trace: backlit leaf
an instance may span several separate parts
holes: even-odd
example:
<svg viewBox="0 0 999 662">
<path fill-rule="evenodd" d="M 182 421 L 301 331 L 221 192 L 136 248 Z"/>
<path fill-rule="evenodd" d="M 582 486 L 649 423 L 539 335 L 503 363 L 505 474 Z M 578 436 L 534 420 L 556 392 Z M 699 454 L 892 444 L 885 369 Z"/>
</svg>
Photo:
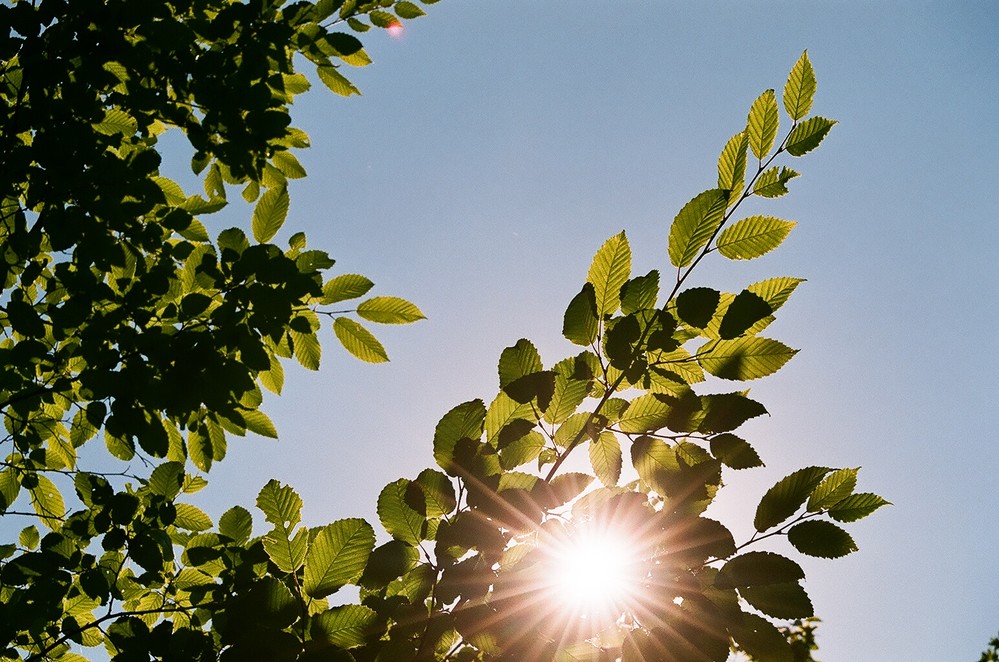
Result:
<svg viewBox="0 0 999 662">
<path fill-rule="evenodd" d="M 762 298 L 751 292 L 745 290 L 736 296 L 728 305 L 718 327 L 718 336 L 723 339 L 733 339 L 741 336 L 758 323 L 771 315 L 772 309 Z"/>
<path fill-rule="evenodd" d="M 797 223 L 767 216 L 754 216 L 741 220 L 725 229 L 719 236 L 716 245 L 721 254 L 730 259 L 752 259 L 763 255 L 778 247 Z"/>
<path fill-rule="evenodd" d="M 739 593 L 748 603 L 761 612 L 772 617 L 782 619 L 790 619 L 805 618 L 814 615 L 814 609 L 808 596 L 801 584 L 793 583 L 776 584 L 746 587 L 739 589 Z"/>
<path fill-rule="evenodd" d="M 619 440 L 613 432 L 604 430 L 596 440 L 591 440 L 589 447 L 589 456 L 591 465 L 596 476 L 606 487 L 616 486 L 620 478 L 622 466 L 622 452 Z"/>
<path fill-rule="evenodd" d="M 260 491 L 256 500 L 257 507 L 264 512 L 266 521 L 278 526 L 289 528 L 298 524 L 301 518 L 300 514 L 303 503 L 298 494 L 289 486 L 282 484 L 272 478 Z"/>
<path fill-rule="evenodd" d="M 888 501 L 873 493 L 861 493 L 848 496 L 828 510 L 828 515 L 839 522 L 853 522 L 868 516 L 884 505 L 891 505 Z"/>
<path fill-rule="evenodd" d="M 252 516 L 246 509 L 240 506 L 234 506 L 221 515 L 219 522 L 219 532 L 224 535 L 232 539 L 238 543 L 242 544 L 249 540 L 252 533 Z"/>
<path fill-rule="evenodd" d="M 320 366 L 322 348 L 320 342 L 316 333 L 300 333 L 296 331 L 291 331 L 294 355 L 300 365 L 310 370 L 318 370 Z"/>
<path fill-rule="evenodd" d="M 794 178 L 799 176 L 799 173 L 789 168 L 782 166 L 778 167 L 776 166 L 766 170 L 759 175 L 753 187 L 753 193 L 762 197 L 769 198 L 773 198 L 780 197 L 788 193 L 787 182 Z"/>
<path fill-rule="evenodd" d="M 542 371 L 543 365 L 539 353 L 532 343 L 525 339 L 520 339 L 512 346 L 505 348 L 502 352 L 498 363 L 499 383 L 501 388 L 505 388 L 513 382 L 522 377 Z"/>
<path fill-rule="evenodd" d="M 252 228 L 254 237 L 258 243 L 267 243 L 273 238 L 284 223 L 288 213 L 290 201 L 286 185 L 266 190 L 256 204 L 252 216 Z"/>
<path fill-rule="evenodd" d="M 772 374 L 781 368 L 797 351 L 775 340 L 758 337 L 745 337 L 733 340 L 711 341 L 698 350 L 698 362 L 706 371 L 720 378 L 734 380 L 748 380 L 760 378 Z"/>
<path fill-rule="evenodd" d="M 388 356 L 383 346 L 370 332 L 357 322 L 349 318 L 343 317 L 336 317 L 333 324 L 334 333 L 343 346 L 358 359 L 372 363 L 388 362 Z"/>
<path fill-rule="evenodd" d="M 61 520 L 66 512 L 63 497 L 54 483 L 46 476 L 36 473 L 37 485 L 29 490 L 31 497 L 32 506 L 44 525 L 51 530 L 57 530 L 61 525 Z"/>
<path fill-rule="evenodd" d="M 586 474 L 575 472 L 568 472 L 556 476 L 551 480 L 550 484 L 556 503 L 560 505 L 567 503 L 581 494 L 592 482 L 594 478 Z"/>
<path fill-rule="evenodd" d="M 563 324 L 563 335 L 574 344 L 585 346 L 592 344 L 596 340 L 598 329 L 598 319 L 595 289 L 592 283 L 587 282 L 579 293 L 572 298 L 565 312 Z"/>
<path fill-rule="evenodd" d="M 670 412 L 670 406 L 652 394 L 646 394 L 634 399 L 625 410 L 618 422 L 618 426 L 622 432 L 631 433 L 639 433 L 655 431 L 665 426 Z"/>
<path fill-rule="evenodd" d="M 724 589 L 795 582 L 804 578 L 805 574 L 799 565 L 792 560 L 774 553 L 754 551 L 744 553 L 728 560 L 721 569 L 715 580 L 715 586 Z"/>
<path fill-rule="evenodd" d="M 201 510 L 195 506 L 185 503 L 175 503 L 176 517 L 173 524 L 179 528 L 196 532 L 205 531 L 212 528 L 213 524 L 211 518 Z"/>
<path fill-rule="evenodd" d="M 730 139 L 720 155 L 718 165 L 718 188 L 729 191 L 728 199 L 730 203 L 738 198 L 744 187 L 748 145 L 748 135 L 746 131 L 741 131 Z"/>
<path fill-rule="evenodd" d="M 332 91 L 337 94 L 342 96 L 361 95 L 360 91 L 332 65 L 318 65 L 317 72 L 321 81 Z"/>
<path fill-rule="evenodd" d="M 676 313 L 680 320 L 691 327 L 704 328 L 709 324 L 717 309 L 721 295 L 717 290 L 701 287 L 688 289 L 682 292 L 676 297 Z"/>
<path fill-rule="evenodd" d="M 783 91 L 783 102 L 786 113 L 794 120 L 798 120 L 806 116 L 811 109 L 816 88 L 816 78 L 806 50 L 800 57 L 791 70 Z"/>
<path fill-rule="evenodd" d="M 388 296 L 379 296 L 367 300 L 359 304 L 357 308 L 358 315 L 369 321 L 385 324 L 407 324 L 426 318 L 417 306 L 401 298 Z"/>
<path fill-rule="evenodd" d="M 278 435 L 277 431 L 272 421 L 261 410 L 256 409 L 252 410 L 243 410 L 240 412 L 246 424 L 246 429 L 259 435 L 266 437 L 277 439 Z"/>
<path fill-rule="evenodd" d="M 638 276 L 629 280 L 621 288 L 621 308 L 624 315 L 629 315 L 639 310 L 656 308 L 659 284 L 659 271 L 652 270 L 644 276 Z"/>
<path fill-rule="evenodd" d="M 312 598 L 321 598 L 331 594 L 344 585 L 357 581 L 360 577 L 375 543 L 375 535 L 371 526 L 362 519 L 344 519 L 332 523 L 322 528 L 313 540 L 306 556 L 303 583 L 303 591 Z"/>
<path fill-rule="evenodd" d="M 747 287 L 747 290 L 759 296 L 775 311 L 784 304 L 800 283 L 804 282 L 804 279 L 787 277 L 776 277 L 757 282 Z"/>
<path fill-rule="evenodd" d="M 668 243 L 668 252 L 671 263 L 678 268 L 689 266 L 714 235 L 723 219 L 728 200 L 728 192 L 723 189 L 712 189 L 699 194 L 687 203 L 676 216 L 671 226 Z"/>
<path fill-rule="evenodd" d="M 754 519 L 754 525 L 757 531 L 762 532 L 783 522 L 794 514 L 805 502 L 814 489 L 831 469 L 824 467 L 808 467 L 794 472 L 782 479 L 766 492 L 758 505 Z"/>
<path fill-rule="evenodd" d="M 415 4 L 406 0 L 400 0 L 394 4 L 393 9 L 399 17 L 406 19 L 413 19 L 425 15 L 425 12 Z"/>
<path fill-rule="evenodd" d="M 595 255 L 587 276 L 587 281 L 593 285 L 598 318 L 613 313 L 620 307 L 620 290 L 631 274 L 631 250 L 624 231 L 607 240 Z"/>
<path fill-rule="evenodd" d="M 452 482 L 447 476 L 433 469 L 424 469 L 413 483 L 422 492 L 423 512 L 427 517 L 436 518 L 452 512 L 456 508 L 457 503 Z"/>
<path fill-rule="evenodd" d="M 772 149 L 779 127 L 779 111 L 774 90 L 770 89 L 766 91 L 757 98 L 752 105 L 748 116 L 747 129 L 750 147 L 757 159 L 762 160 Z"/>
<path fill-rule="evenodd" d="M 763 466 L 763 462 L 757 453 L 746 441 L 731 433 L 722 433 L 711 438 L 710 445 L 711 453 L 724 464 L 734 469 L 742 469 Z"/>
<path fill-rule="evenodd" d="M 449 475 L 455 475 L 453 463 L 455 446 L 462 439 L 479 440 L 483 433 L 483 428 L 486 416 L 486 407 L 481 400 L 476 399 L 456 406 L 443 416 L 436 426 L 433 443 L 435 460 Z"/>
<path fill-rule="evenodd" d="M 262 538 L 262 544 L 270 559 L 282 572 L 289 573 L 297 572 L 304 564 L 309 546 L 309 537 L 308 530 L 302 526 L 294 535 L 291 529 L 277 527 Z"/>
<path fill-rule="evenodd" d="M 845 530 L 827 521 L 815 520 L 810 520 L 799 523 L 788 530 L 788 540 L 799 552 L 811 556 L 825 558 L 836 558 L 844 556 L 858 549 L 853 539 Z"/>
<path fill-rule="evenodd" d="M 835 505 L 851 494 L 856 488 L 858 468 L 835 470 L 824 478 L 813 491 L 807 502 L 807 511 L 812 512 L 818 512 Z"/>
<path fill-rule="evenodd" d="M 367 293 L 374 285 L 368 278 L 357 274 L 343 274 L 330 279 L 324 284 L 322 303 L 326 305 L 360 297 Z"/>
<path fill-rule="evenodd" d="M 368 607 L 358 605 L 345 605 L 332 608 L 315 616 L 312 620 L 311 633 L 313 639 L 334 646 L 344 649 L 348 649 L 361 646 L 365 643 L 368 630 L 375 622 L 378 617 L 378 613 Z"/>
<path fill-rule="evenodd" d="M 732 637 L 742 650 L 756 660 L 766 660 L 770 662 L 794 662 L 794 653 L 786 637 L 768 620 L 758 615 L 749 613 L 741 613 L 741 620 L 730 623 L 728 627 Z"/>
<path fill-rule="evenodd" d="M 836 121 L 817 116 L 804 121 L 792 130 L 787 141 L 787 151 L 794 156 L 801 156 L 815 149 L 821 142 L 836 123 Z"/>
<path fill-rule="evenodd" d="M 407 505 L 405 501 L 405 496 L 409 481 L 405 479 L 401 479 L 387 485 L 378 496 L 377 511 L 380 520 L 386 531 L 396 539 L 417 546 L 423 539 L 423 528 L 427 520 Z"/>
</svg>

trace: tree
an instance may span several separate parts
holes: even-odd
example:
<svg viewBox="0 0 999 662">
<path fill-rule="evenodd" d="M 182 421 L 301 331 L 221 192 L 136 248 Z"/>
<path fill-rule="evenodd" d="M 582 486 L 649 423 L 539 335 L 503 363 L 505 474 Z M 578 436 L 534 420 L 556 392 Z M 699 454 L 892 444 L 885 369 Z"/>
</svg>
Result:
<svg viewBox="0 0 999 662">
<path fill-rule="evenodd" d="M 781 95 L 791 127 L 778 142 L 780 114 L 774 89 L 760 95 L 719 159 L 718 184 L 682 206 L 669 231 L 670 275 L 660 293 L 660 271 L 633 276 L 628 236 L 616 233 L 598 250 L 583 285 L 566 309 L 563 332 L 580 352 L 547 366 L 525 338 L 501 352 L 496 398 L 464 402 L 443 415 L 433 439 L 434 468 L 387 485 L 378 498 L 378 518 L 391 539 L 379 546 L 370 523 L 350 518 L 316 528 L 301 526 L 301 500 L 291 487 L 270 480 L 255 502 L 270 530 L 255 537 L 251 511 L 236 504 L 216 523 L 182 498 L 207 484 L 204 474 L 225 457 L 231 435 L 277 433 L 261 409 L 262 389 L 281 392 L 284 358 L 318 369 L 322 317 L 330 317 L 335 338 L 361 361 L 386 361 L 386 351 L 361 322 L 408 323 L 423 318 L 417 306 L 393 296 L 368 297 L 347 311 L 328 308 L 368 296 L 372 281 L 356 274 L 325 275 L 334 262 L 297 232 L 285 250 L 271 243 L 289 213 L 289 180 L 306 175 L 291 150 L 309 145 L 306 134 L 290 126 L 288 105 L 310 82 L 294 69 L 296 53 L 314 63 L 319 80 L 341 96 L 358 92 L 338 67 L 369 62 L 354 32 L 390 27 L 424 13 L 412 2 L 178 0 L 173 2 L 46 0 L 1 7 L 3 80 L 2 244 L 4 293 L 0 303 L 0 402 L 6 431 L 0 493 L 2 518 L 35 520 L 0 550 L 0 640 L 5 658 L 79 660 L 88 647 L 104 646 L 116 660 L 632 659 L 725 660 L 733 644 L 757 660 L 794 660 L 792 645 L 771 619 L 804 619 L 813 616 L 799 564 L 783 555 L 746 548 L 765 538 L 785 537 L 801 554 L 838 558 L 857 549 L 852 537 L 835 523 L 862 519 L 888 502 L 872 493 L 856 493 L 857 469 L 803 468 L 777 482 L 759 501 L 752 539 L 738 544 L 724 525 L 703 515 L 722 485 L 723 472 L 763 466 L 759 454 L 734 430 L 767 410 L 744 390 L 698 391 L 769 376 L 796 351 L 761 334 L 801 280 L 770 278 L 731 294 L 685 284 L 703 258 L 753 259 L 778 247 L 795 224 L 772 216 L 734 217 L 745 199 L 782 197 L 798 173 L 781 163 L 816 149 L 835 122 L 810 114 L 816 81 L 807 54 L 796 62 Z M 159 172 L 158 135 L 178 129 L 191 144 L 205 194 L 189 195 Z M 627 543 L 619 560 L 608 546 L 581 571 L 616 570 L 609 602 L 562 573 L 587 547 L 608 540 Z M 252 203 L 251 238 L 235 227 L 211 236 L 199 218 L 222 209 L 233 185 Z M 78 449 L 100 440 L 117 460 L 142 462 L 145 472 L 82 469 Z M 359 586 L 359 604 L 330 606 L 329 598 L 346 585 Z M 563 469 L 567 458 L 586 449 L 593 475 Z M 622 484 L 627 450 L 635 477 Z"/>
</svg>

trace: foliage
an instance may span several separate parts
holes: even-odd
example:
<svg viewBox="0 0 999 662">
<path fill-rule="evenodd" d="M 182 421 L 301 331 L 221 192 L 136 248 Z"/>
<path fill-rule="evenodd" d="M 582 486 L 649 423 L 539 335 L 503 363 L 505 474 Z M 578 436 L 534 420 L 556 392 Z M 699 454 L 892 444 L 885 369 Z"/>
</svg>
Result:
<svg viewBox="0 0 999 662">
<path fill-rule="evenodd" d="M 102 645 L 115 660 L 678 659 L 725 660 L 733 644 L 758 660 L 795 660 L 794 646 L 773 621 L 813 616 L 801 567 L 789 557 L 746 547 L 781 536 L 802 554 L 833 558 L 857 549 L 842 523 L 861 519 L 888 502 L 857 490 L 857 469 L 806 467 L 778 481 L 758 503 L 752 538 L 738 544 L 724 524 L 704 516 L 729 471 L 763 466 L 758 452 L 734 431 L 767 410 L 740 384 L 777 372 L 796 351 L 761 334 L 801 280 L 782 276 L 750 284 L 737 294 L 683 285 L 711 252 L 736 261 L 758 257 L 778 247 L 795 224 L 770 216 L 735 217 L 745 199 L 783 196 L 798 173 L 777 162 L 817 148 L 835 122 L 809 116 L 816 82 L 806 54 L 795 64 L 781 97 L 792 124 L 780 141 L 778 97 L 769 89 L 752 104 L 746 126 L 727 143 L 718 163 L 718 186 L 697 195 L 678 212 L 668 235 L 668 256 L 676 271 L 661 291 L 659 270 L 633 276 L 628 236 L 616 233 L 597 251 L 585 282 L 566 310 L 563 334 L 581 350 L 550 365 L 523 338 L 501 352 L 496 397 L 459 404 L 442 417 L 433 437 L 433 455 L 439 466 L 385 486 L 376 503 L 380 523 L 391 538 L 381 545 L 368 522 L 350 518 L 312 529 L 301 524 L 302 501 L 291 487 L 270 480 L 256 498 L 268 531 L 256 536 L 251 511 L 235 505 L 216 522 L 182 498 L 206 486 L 203 474 L 225 457 L 230 435 L 277 433 L 261 406 L 263 389 L 281 392 L 284 358 L 319 368 L 321 316 L 331 317 L 334 335 L 356 358 L 387 361 L 386 351 L 361 322 L 408 323 L 423 317 L 416 305 L 394 297 L 370 297 L 346 312 L 326 307 L 367 296 L 372 282 L 355 274 L 324 275 L 334 262 L 296 233 L 283 250 L 272 244 L 290 212 L 289 180 L 305 174 L 291 150 L 309 145 L 306 134 L 290 126 L 288 106 L 310 83 L 293 69 L 298 53 L 316 65 L 318 79 L 339 95 L 357 93 L 338 67 L 369 62 L 357 38 L 333 26 L 387 28 L 423 13 L 411 2 L 180 0 L 158 3 L 46 0 L 1 7 L 3 76 L 2 273 L 0 402 L 6 431 L 0 493 L 3 517 L 35 520 L 0 550 L 0 655 L 7 659 L 80 660 L 85 649 Z M 551 577 L 565 547 L 587 528 L 610 529 L 631 546 L 634 593 L 615 612 L 600 617 L 554 608 Z M 158 136 L 173 127 L 190 141 L 205 195 L 189 195 L 159 172 Z M 236 227 L 211 236 L 200 219 L 224 207 L 232 185 L 252 204 L 251 239 Z M 120 461 L 140 460 L 147 473 L 84 471 L 79 448 L 98 439 Z M 593 475 L 564 469 L 568 457 L 585 449 Z M 344 586 L 358 586 L 358 604 L 330 604 Z"/>
<path fill-rule="evenodd" d="M 988 647 L 985 651 L 982 652 L 979 662 L 999 662 L 999 635 L 990 640 Z"/>
</svg>

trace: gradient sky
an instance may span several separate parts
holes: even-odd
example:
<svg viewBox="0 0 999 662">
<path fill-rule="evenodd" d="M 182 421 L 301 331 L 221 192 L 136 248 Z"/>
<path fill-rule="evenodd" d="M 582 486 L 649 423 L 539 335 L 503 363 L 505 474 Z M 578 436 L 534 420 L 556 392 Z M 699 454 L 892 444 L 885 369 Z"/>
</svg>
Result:
<svg viewBox="0 0 999 662">
<path fill-rule="evenodd" d="M 563 308 L 580 287 L 593 254 L 605 238 L 625 228 L 633 245 L 635 272 L 667 268 L 666 237 L 674 213 L 693 195 L 715 185 L 717 156 L 728 138 L 743 127 L 749 104 L 766 88 L 780 88 L 798 55 L 807 48 L 819 79 L 814 112 L 840 121 L 818 151 L 797 162 L 791 195 L 759 209 L 800 222 L 781 249 L 749 264 L 712 261 L 689 282 L 735 291 L 758 279 L 779 275 L 807 277 L 768 334 L 802 350 L 781 372 L 752 386 L 772 415 L 743 428 L 769 466 L 732 476 L 713 514 L 746 539 L 757 500 L 774 481 L 802 466 L 862 467 L 859 490 L 878 492 L 896 504 L 850 527 L 861 551 L 835 561 L 805 558 L 806 585 L 821 619 L 819 658 L 828 662 L 972 661 L 999 628 L 999 474 L 996 331 L 999 327 L 999 224 L 994 217 L 999 168 L 999 2 L 936 2 L 500 2 L 443 0 L 396 38 L 373 32 L 364 37 L 374 65 L 348 73 L 365 95 L 341 100 L 319 86 L 296 105 L 296 123 L 311 135 L 314 147 L 300 156 L 311 177 L 293 185 L 291 215 L 279 241 L 300 228 L 338 260 L 336 271 L 365 273 L 379 292 L 416 301 L 430 319 L 410 327 L 377 329 L 394 362 L 379 366 L 360 364 L 338 349 L 329 328 L 321 372 L 291 371 L 283 396 L 266 401 L 282 439 L 235 442 L 199 502 L 216 516 L 232 503 L 249 504 L 269 477 L 292 484 L 303 495 L 309 525 L 357 515 L 376 523 L 375 502 L 382 485 L 433 464 L 431 442 L 435 423 L 455 403 L 496 394 L 496 361 L 502 348 L 525 336 L 535 342 L 548 365 L 573 351 L 560 335 Z"/>
</svg>

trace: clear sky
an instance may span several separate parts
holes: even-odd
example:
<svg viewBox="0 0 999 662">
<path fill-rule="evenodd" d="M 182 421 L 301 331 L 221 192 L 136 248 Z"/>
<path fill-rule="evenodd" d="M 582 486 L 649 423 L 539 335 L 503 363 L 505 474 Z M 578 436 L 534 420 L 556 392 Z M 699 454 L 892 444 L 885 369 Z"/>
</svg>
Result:
<svg viewBox="0 0 999 662">
<path fill-rule="evenodd" d="M 591 257 L 604 239 L 625 228 L 635 250 L 635 270 L 666 269 L 666 237 L 673 215 L 691 196 L 715 185 L 717 156 L 726 140 L 743 126 L 749 105 L 767 87 L 780 88 L 800 52 L 807 48 L 819 79 L 814 112 L 840 121 L 820 149 L 802 160 L 791 194 L 766 209 L 799 223 L 781 249 L 751 264 L 710 265 L 693 280 L 733 291 L 767 276 L 807 277 L 769 334 L 803 351 L 781 371 L 752 388 L 772 415 L 745 428 L 768 468 L 726 478 L 728 495 L 713 513 L 745 539 L 758 497 L 776 480 L 802 465 L 861 466 L 860 490 L 878 492 L 896 504 L 851 527 L 861 551 L 838 561 L 805 559 L 806 585 L 820 617 L 820 660 L 887 662 L 973 660 L 999 628 L 999 458 L 998 441 L 999 223 L 994 216 L 999 170 L 999 2 L 551 2 L 443 0 L 396 39 L 382 32 L 364 36 L 373 66 L 349 72 L 365 96 L 341 100 L 319 86 L 296 105 L 297 123 L 311 135 L 314 147 L 300 156 L 311 177 L 293 185 L 291 215 L 282 236 L 305 228 L 312 246 L 330 250 L 342 271 L 364 273 L 377 283 L 377 293 L 409 297 L 430 317 L 416 326 L 378 329 L 394 362 L 380 366 L 361 365 L 337 348 L 330 330 L 320 373 L 291 372 L 283 397 L 267 399 L 282 440 L 230 443 L 230 459 L 213 470 L 207 508 L 217 514 L 233 503 L 248 504 L 271 476 L 295 486 L 305 499 L 308 524 L 361 515 L 376 523 L 375 501 L 382 485 L 433 464 L 431 441 L 437 419 L 459 401 L 495 395 L 498 352 L 523 336 L 532 339 L 550 364 L 570 351 L 560 332 L 564 307 L 583 282 Z"/>
</svg>

